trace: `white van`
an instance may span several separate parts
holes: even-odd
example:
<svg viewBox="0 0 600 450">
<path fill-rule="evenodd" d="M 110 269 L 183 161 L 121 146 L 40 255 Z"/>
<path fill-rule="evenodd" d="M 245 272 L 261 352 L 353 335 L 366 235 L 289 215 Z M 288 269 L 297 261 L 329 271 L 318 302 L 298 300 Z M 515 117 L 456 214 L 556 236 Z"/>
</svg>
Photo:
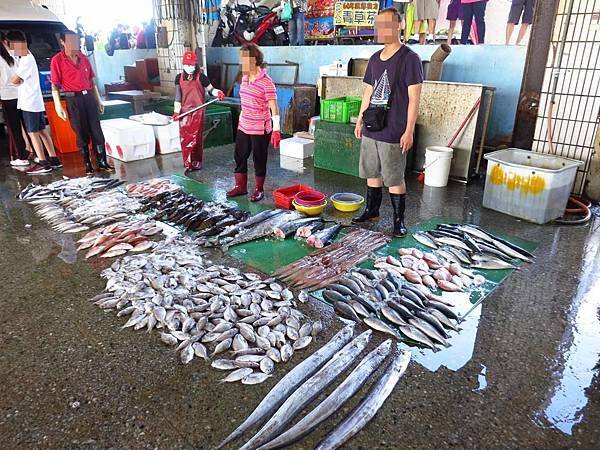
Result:
<svg viewBox="0 0 600 450">
<path fill-rule="evenodd" d="M 40 71 L 46 71 L 50 70 L 50 61 L 53 56 L 60 51 L 59 38 L 60 33 L 66 30 L 65 25 L 59 20 L 57 16 L 46 8 L 38 5 L 30 0 L 12 0 L 0 2 L 0 31 L 20 30 L 24 32 L 27 37 L 30 51 L 36 59 Z"/>
<path fill-rule="evenodd" d="M 20 30 L 27 36 L 29 49 L 36 59 L 40 73 L 40 83 L 44 95 L 51 95 L 51 87 L 49 78 L 50 64 L 51 58 L 60 51 L 59 37 L 61 32 L 66 30 L 65 26 L 54 13 L 30 0 L 0 0 L 0 31 L 5 32 L 13 30 Z M 0 113 L 0 123 L 4 122 Z"/>
</svg>

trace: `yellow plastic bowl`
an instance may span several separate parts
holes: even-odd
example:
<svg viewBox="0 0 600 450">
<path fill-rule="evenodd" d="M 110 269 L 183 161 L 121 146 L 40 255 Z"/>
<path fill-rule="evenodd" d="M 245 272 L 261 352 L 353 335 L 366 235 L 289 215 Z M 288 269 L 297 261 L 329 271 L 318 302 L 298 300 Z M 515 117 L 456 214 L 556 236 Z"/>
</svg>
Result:
<svg viewBox="0 0 600 450">
<path fill-rule="evenodd" d="M 309 216 L 316 216 L 322 214 L 327 204 L 327 202 L 325 199 L 323 204 L 319 206 L 304 206 L 297 204 L 295 200 L 293 200 L 292 203 L 296 210 Z"/>
<path fill-rule="evenodd" d="M 333 205 L 336 210 L 343 212 L 355 212 L 359 210 L 364 202 L 364 198 L 359 202 L 351 203 L 343 202 L 339 202 L 332 198 L 331 200 Z"/>
</svg>

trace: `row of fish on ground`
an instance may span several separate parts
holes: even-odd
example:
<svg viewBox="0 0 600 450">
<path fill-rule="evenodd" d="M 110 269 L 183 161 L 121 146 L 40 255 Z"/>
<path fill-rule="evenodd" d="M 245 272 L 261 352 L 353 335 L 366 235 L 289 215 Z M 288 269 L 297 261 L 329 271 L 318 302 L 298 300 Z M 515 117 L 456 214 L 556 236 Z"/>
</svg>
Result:
<svg viewBox="0 0 600 450">
<path fill-rule="evenodd" d="M 463 292 L 478 288 L 486 282 L 486 278 L 476 271 L 481 269 L 492 270 L 517 268 L 518 261 L 530 262 L 534 256 L 525 250 L 474 225 L 449 225 L 441 224 L 433 231 L 414 234 L 415 239 L 433 250 L 429 252 L 414 248 L 399 248 L 399 258 L 390 255 L 374 259 L 375 270 L 355 269 L 328 286 L 322 293 L 323 298 L 333 306 L 338 315 L 356 322 L 362 322 L 373 329 L 419 345 L 435 349 L 437 345 L 449 346 L 450 333 L 459 331 L 458 325 L 462 319 L 452 310 L 453 302 L 442 296 L 442 292 Z"/>
<path fill-rule="evenodd" d="M 87 221 L 86 229 L 97 226 L 78 240 L 78 251 L 87 250 L 86 257 L 101 256 L 107 258 L 151 250 L 149 254 L 133 254 L 117 260 L 101 274 L 108 280 L 105 291 L 91 300 L 103 310 L 114 310 L 118 316 L 128 318 L 124 328 L 150 331 L 157 329 L 163 342 L 176 348 L 183 363 L 189 363 L 196 357 L 210 361 L 213 368 L 230 372 L 223 378 L 224 382 L 240 381 L 245 384 L 256 384 L 269 379 L 277 363 L 287 363 L 295 353 L 308 347 L 323 327 L 320 321 L 310 323 L 296 307 L 296 299 L 292 292 L 274 280 L 263 280 L 255 273 L 242 273 L 239 269 L 215 265 L 206 258 L 196 240 L 181 236 L 160 241 L 149 240 L 162 231 L 154 219 L 163 217 L 174 224 L 181 223 L 182 209 L 191 208 L 195 215 L 211 219 L 216 224 L 215 215 L 234 217 L 238 220 L 248 218 L 248 214 L 227 205 L 199 200 L 180 191 L 179 187 L 165 180 L 153 180 L 116 189 L 115 182 L 86 179 L 61 180 L 39 188 L 28 187 L 22 194 L 22 200 L 36 203 L 37 207 L 51 207 L 60 210 L 62 215 L 81 225 L 80 219 Z M 120 214 L 128 213 L 126 217 L 112 214 L 116 203 L 122 204 Z M 154 205 L 175 201 L 172 211 Z M 104 220 L 98 223 L 87 219 L 104 214 Z M 297 300 L 306 302 L 308 295 L 301 291 Z M 154 218 L 142 214 L 153 209 Z M 90 208 L 89 214 L 82 214 L 86 206 Z M 177 218 L 172 215 L 177 208 Z"/>
<path fill-rule="evenodd" d="M 173 191 L 147 197 L 141 210 L 151 212 L 154 219 L 171 223 L 183 227 L 186 231 L 195 232 L 200 244 L 209 247 L 220 247 L 226 250 L 233 246 L 264 238 L 284 239 L 292 236 L 305 240 L 309 247 L 322 248 L 334 240 L 342 226 L 319 218 L 307 217 L 295 211 L 276 209 L 265 210 L 252 216 L 234 206 L 213 202 L 206 202 L 182 191 Z"/>
<path fill-rule="evenodd" d="M 256 273 L 245 273 L 236 268 L 213 264 L 189 236 L 177 236 L 160 241 L 149 254 L 129 255 L 117 260 L 101 274 L 107 281 L 105 291 L 90 300 L 102 309 L 115 311 L 117 315 L 128 319 L 123 328 L 148 331 L 159 330 L 161 340 L 178 351 L 182 362 L 187 365 L 196 357 L 210 362 L 213 368 L 230 372 L 221 381 L 228 382 L 240 381 L 245 384 L 255 384 L 263 382 L 271 376 L 277 363 L 287 363 L 295 353 L 308 347 L 322 329 L 321 321 L 311 322 L 298 310 L 295 295 L 273 279 L 262 280 Z M 300 293 L 298 301 L 307 301 L 306 293 Z"/>
<path fill-rule="evenodd" d="M 312 291 L 320 289 L 337 280 L 353 267 L 365 261 L 371 257 L 371 253 L 390 242 L 390 238 L 382 233 L 358 228 L 349 232 L 340 239 L 333 243 L 308 255 L 303 258 L 277 270 L 274 275 L 281 279 L 294 288 Z"/>
<path fill-rule="evenodd" d="M 221 448 L 240 438 L 251 429 L 259 428 L 241 447 L 242 450 L 284 448 L 306 436 L 335 414 L 341 411 L 344 405 L 360 392 L 367 382 L 375 378 L 371 387 L 355 408 L 330 430 L 326 437 L 314 448 L 323 450 L 339 448 L 355 435 L 373 418 L 389 396 L 404 373 L 411 358 L 410 352 L 404 352 L 397 348 L 393 350 L 392 340 L 386 340 L 355 364 L 371 339 L 372 331 L 368 330 L 353 338 L 353 326 L 347 326 L 340 331 L 326 344 L 291 370 L 273 387 L 256 408 L 217 448 Z M 336 388 L 322 400 L 318 400 L 326 390 L 336 384 Z M 313 404 L 316 399 L 318 403 L 300 418 L 302 412 Z M 344 378 L 344 372 L 354 366 L 353 370 Z M 375 375 L 383 365 L 383 373 Z"/>
</svg>

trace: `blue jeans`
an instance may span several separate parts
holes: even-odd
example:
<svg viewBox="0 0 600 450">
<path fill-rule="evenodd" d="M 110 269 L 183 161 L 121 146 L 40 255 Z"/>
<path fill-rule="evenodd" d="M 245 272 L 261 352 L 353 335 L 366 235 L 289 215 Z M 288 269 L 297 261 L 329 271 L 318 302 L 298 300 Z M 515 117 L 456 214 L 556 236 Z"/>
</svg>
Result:
<svg viewBox="0 0 600 450">
<path fill-rule="evenodd" d="M 468 41 L 473 19 L 474 18 L 477 26 L 478 42 L 479 44 L 483 44 L 485 39 L 485 13 L 487 5 L 487 0 L 473 3 L 462 3 L 464 19 L 461 38 L 461 44 L 465 45 Z"/>
<path fill-rule="evenodd" d="M 289 23 L 290 46 L 301 46 L 305 45 L 305 13 L 298 10 L 300 9 L 295 8 L 293 13 L 292 18 Z"/>
</svg>

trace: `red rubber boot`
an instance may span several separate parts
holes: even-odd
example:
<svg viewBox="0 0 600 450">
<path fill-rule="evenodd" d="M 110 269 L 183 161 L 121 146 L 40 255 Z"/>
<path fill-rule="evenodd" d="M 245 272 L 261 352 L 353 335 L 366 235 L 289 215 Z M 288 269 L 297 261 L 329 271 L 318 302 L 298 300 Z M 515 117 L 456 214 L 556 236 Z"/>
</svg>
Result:
<svg viewBox="0 0 600 450">
<path fill-rule="evenodd" d="M 260 177 L 259 176 L 255 176 L 255 189 L 250 199 L 253 202 L 257 202 L 263 199 L 264 197 L 264 184 L 265 178 L 264 176 Z"/>
<path fill-rule="evenodd" d="M 247 194 L 247 173 L 235 173 L 235 184 L 234 188 L 227 192 L 226 195 L 228 197 L 235 197 Z"/>
</svg>

